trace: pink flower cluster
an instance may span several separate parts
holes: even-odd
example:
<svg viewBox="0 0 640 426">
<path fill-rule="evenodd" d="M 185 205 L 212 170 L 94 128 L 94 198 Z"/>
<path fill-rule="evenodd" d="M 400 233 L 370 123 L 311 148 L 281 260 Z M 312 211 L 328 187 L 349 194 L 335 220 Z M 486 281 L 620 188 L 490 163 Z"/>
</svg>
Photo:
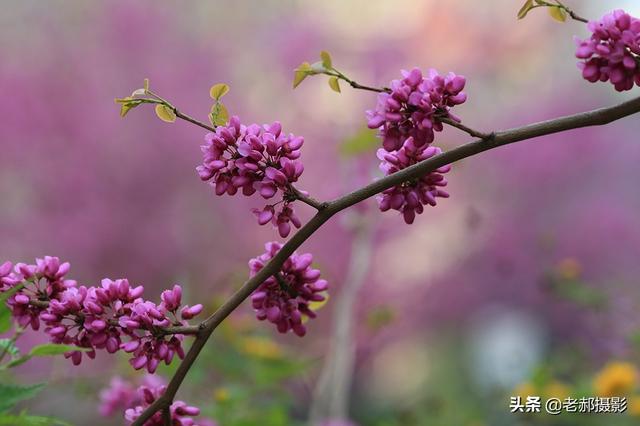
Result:
<svg viewBox="0 0 640 426">
<path fill-rule="evenodd" d="M 303 315 L 309 318 L 315 318 L 316 314 L 311 309 L 309 305 L 312 302 L 319 302 L 325 300 L 323 293 L 327 291 L 328 287 L 327 281 L 320 278 L 320 271 L 311 267 L 313 258 L 310 253 L 299 255 L 294 253 L 286 260 L 277 274 L 266 279 L 251 296 L 252 305 L 259 320 L 267 320 L 276 325 L 279 333 L 286 333 L 290 330 L 302 338 L 306 333 L 306 328 L 303 322 Z M 266 252 L 256 258 L 250 260 L 249 264 L 251 277 L 255 276 L 278 252 L 282 248 L 282 244 L 275 242 L 265 244 Z"/>
<path fill-rule="evenodd" d="M 61 263 L 57 257 L 46 256 L 42 259 L 37 259 L 35 264 L 18 263 L 13 267 L 8 261 L 0 267 L 0 293 L 21 286 L 6 302 L 18 324 L 39 330 L 41 320 L 45 325 L 45 331 L 54 343 L 74 345 L 85 349 L 66 353 L 65 357 L 70 358 L 75 365 L 81 364 L 83 352 L 90 358 L 94 358 L 98 349 L 103 349 L 110 353 L 114 353 L 121 349 L 132 354 L 131 365 L 136 369 L 146 368 L 152 374 L 163 360 L 168 366 L 176 353 L 180 358 L 184 357 L 182 342 L 184 336 L 180 334 L 170 335 L 165 332 L 165 327 L 187 325 L 186 321 L 201 312 L 203 305 L 181 306 L 182 288 L 177 285 L 162 293 L 162 302 L 158 305 L 142 298 L 143 286 L 132 287 L 126 279 L 113 280 L 103 279 L 100 287 L 85 287 L 72 280 L 64 279 L 70 268 L 69 263 Z"/>
<path fill-rule="evenodd" d="M 582 72 L 583 78 L 591 82 L 610 81 L 617 91 L 631 90 L 635 84 L 640 85 L 640 20 L 633 17 L 621 10 L 617 10 L 605 15 L 600 21 L 589 21 L 588 28 L 592 33 L 591 38 L 584 40 L 576 39 L 577 48 L 576 57 L 583 60 L 578 65 Z"/>
<path fill-rule="evenodd" d="M 442 76 L 432 69 L 426 79 L 418 68 L 408 71 L 402 70 L 403 79 L 391 81 L 391 91 L 379 93 L 376 109 L 367 111 L 369 128 L 380 128 L 380 136 L 383 140 L 383 149 L 378 150 L 377 155 L 382 162 L 379 166 L 386 176 L 432 157 L 443 152 L 439 149 L 430 145 L 434 140 L 435 131 L 441 131 L 443 127 L 442 119 L 446 118 L 459 122 L 461 120 L 450 112 L 451 108 L 466 101 L 466 95 L 463 91 L 466 81 L 464 77 L 452 73 Z M 441 188 L 448 184 L 443 174 L 450 170 L 451 166 L 444 166 L 422 177 L 385 190 L 377 198 L 380 210 L 384 212 L 391 209 L 401 212 L 406 223 L 411 224 L 415 219 L 416 214 L 422 214 L 425 205 L 435 206 L 437 197 L 448 198 L 449 194 Z"/>
<path fill-rule="evenodd" d="M 300 160 L 300 149 L 304 142 L 303 138 L 284 134 L 279 122 L 262 126 L 255 124 L 247 126 L 241 124 L 238 116 L 233 116 L 227 126 L 218 126 L 215 132 L 209 133 L 205 136 L 206 144 L 201 147 L 204 155 L 203 164 L 197 167 L 198 174 L 203 181 L 211 181 L 217 195 L 229 194 L 233 195 L 240 191 L 247 197 L 257 192 L 265 199 L 272 199 L 280 190 L 283 194 L 283 204 L 278 212 L 275 207 L 279 203 L 265 206 L 263 210 L 253 209 L 260 225 L 271 222 L 283 238 L 289 234 L 291 228 L 290 223 L 299 228 L 301 224 L 289 204 L 292 199 L 291 184 L 297 181 L 305 168 Z"/>
<path fill-rule="evenodd" d="M 382 192 L 377 198 L 380 210 L 384 212 L 391 209 L 401 212 L 406 223 L 409 224 L 413 223 L 416 214 L 421 214 L 424 210 L 424 205 L 436 206 L 436 197 L 448 198 L 449 194 L 441 188 L 447 185 L 447 179 L 442 175 L 452 169 L 449 164 L 419 178 L 388 189 Z M 425 143 L 420 144 L 412 137 L 408 137 L 400 149 L 389 153 L 384 149 L 378 149 L 377 156 L 382 161 L 380 168 L 386 176 L 441 153 L 441 149 Z"/>
<path fill-rule="evenodd" d="M 379 93 L 376 109 L 367 111 L 368 127 L 374 129 L 380 129 L 380 135 L 383 140 L 383 147 L 390 152 L 400 149 L 407 137 L 413 137 L 417 145 L 424 145 L 434 141 L 434 131 L 442 131 L 443 127 L 440 119 L 444 117 L 459 121 L 461 120 L 450 112 L 451 107 L 465 102 L 467 97 L 463 91 L 466 81 L 464 77 L 451 73 L 441 77 L 433 68 L 426 79 L 418 68 L 408 71 L 402 70 L 403 80 L 393 80 L 390 85 L 390 92 Z"/>
<path fill-rule="evenodd" d="M 108 387 L 100 391 L 100 402 L 99 411 L 102 416 L 108 417 L 119 411 L 124 410 L 126 420 L 130 423 L 134 422 L 151 403 L 165 391 L 166 385 L 163 379 L 157 376 L 148 375 L 143 378 L 140 386 L 136 389 L 133 384 L 118 377 L 113 378 Z M 211 420 L 206 419 L 196 422 L 192 417 L 199 415 L 200 411 L 197 407 L 189 406 L 182 401 L 176 401 L 169 407 L 173 426 L 213 426 L 217 424 Z M 162 413 L 158 412 L 152 418 L 145 422 L 145 426 L 163 426 Z"/>
</svg>

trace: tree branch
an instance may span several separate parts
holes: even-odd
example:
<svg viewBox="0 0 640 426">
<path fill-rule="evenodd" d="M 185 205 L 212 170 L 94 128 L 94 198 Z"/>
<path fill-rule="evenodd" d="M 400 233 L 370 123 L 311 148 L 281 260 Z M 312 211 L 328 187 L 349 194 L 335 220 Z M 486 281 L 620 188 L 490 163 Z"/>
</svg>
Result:
<svg viewBox="0 0 640 426">
<path fill-rule="evenodd" d="M 441 167 L 485 151 L 513 143 L 538 137 L 584 127 L 604 125 L 636 113 L 640 112 L 640 97 L 617 105 L 549 120 L 495 133 L 494 137 L 488 140 L 478 139 L 438 155 L 378 180 L 330 202 L 297 232 L 292 237 L 270 261 L 253 277 L 247 281 L 215 312 L 201 324 L 201 331 L 175 373 L 164 394 L 145 410 L 131 426 L 142 426 L 152 415 L 170 405 L 185 377 L 212 333 L 220 323 L 257 289 L 260 284 L 270 276 L 278 272 L 283 264 L 297 248 L 301 245 L 335 214 L 351 206 L 369 198 L 387 189 L 431 172 Z"/>
</svg>

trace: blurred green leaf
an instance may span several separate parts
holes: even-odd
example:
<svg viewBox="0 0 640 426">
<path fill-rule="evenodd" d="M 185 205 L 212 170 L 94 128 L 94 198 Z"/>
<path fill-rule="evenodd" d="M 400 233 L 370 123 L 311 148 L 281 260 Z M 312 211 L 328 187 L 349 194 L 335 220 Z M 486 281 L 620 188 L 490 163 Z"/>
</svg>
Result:
<svg viewBox="0 0 640 426">
<path fill-rule="evenodd" d="M 303 62 L 299 67 L 294 70 L 294 74 L 293 87 L 294 89 L 308 76 L 311 71 L 311 65 L 307 62 Z"/>
<path fill-rule="evenodd" d="M 4 333 L 8 331 L 11 327 L 12 323 L 11 318 L 12 318 L 11 311 L 5 302 L 14 294 L 23 288 L 25 284 L 21 283 L 0 294 L 0 333 Z"/>
<path fill-rule="evenodd" d="M 37 416 L 29 415 L 25 413 L 22 413 L 18 415 L 4 414 L 0 414 L 0 426 L 72 426 L 71 424 L 61 420 L 49 417 Z"/>
<path fill-rule="evenodd" d="M 522 19 L 526 17 L 527 13 L 534 7 L 533 0 L 527 0 L 518 12 L 517 17 L 518 19 Z"/>
<path fill-rule="evenodd" d="M 323 68 L 330 69 L 332 68 L 332 60 L 330 55 L 329 52 L 323 50 L 323 51 L 320 52 L 320 56 Z"/>
<path fill-rule="evenodd" d="M 558 6 L 552 6 L 548 8 L 548 11 L 551 17 L 556 20 L 560 22 L 565 22 L 567 18 L 567 15 L 564 9 Z"/>
<path fill-rule="evenodd" d="M 333 76 L 329 78 L 328 83 L 332 90 L 339 93 L 341 92 L 338 78 L 334 76 Z"/>
<path fill-rule="evenodd" d="M 63 354 L 67 352 L 74 351 L 85 351 L 89 348 L 81 348 L 76 346 L 59 344 L 48 343 L 39 345 L 33 347 L 29 353 L 30 356 L 34 357 L 53 356 Z"/>
<path fill-rule="evenodd" d="M 20 355 L 20 351 L 19 350 L 12 339 L 4 338 L 0 340 L 0 354 L 5 353 L 9 354 L 12 358 L 14 358 Z"/>
<path fill-rule="evenodd" d="M 227 84 L 223 83 L 219 83 L 214 85 L 213 85 L 210 90 L 210 97 L 217 101 L 229 92 L 230 88 Z"/>
<path fill-rule="evenodd" d="M 4 412 L 13 407 L 18 402 L 34 397 L 46 384 L 39 384 L 27 386 L 21 386 L 4 383 L 0 383 L 0 412 Z"/>
<path fill-rule="evenodd" d="M 348 158 L 353 157 L 368 152 L 373 152 L 379 143 L 379 142 L 376 136 L 376 131 L 365 128 L 360 131 L 352 137 L 343 142 L 340 147 L 340 152 L 343 157 Z"/>
</svg>

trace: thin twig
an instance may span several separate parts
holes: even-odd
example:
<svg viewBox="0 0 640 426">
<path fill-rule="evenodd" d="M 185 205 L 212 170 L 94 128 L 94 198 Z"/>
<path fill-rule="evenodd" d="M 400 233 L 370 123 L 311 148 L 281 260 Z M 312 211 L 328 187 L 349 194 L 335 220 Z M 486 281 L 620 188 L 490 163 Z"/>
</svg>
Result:
<svg viewBox="0 0 640 426">
<path fill-rule="evenodd" d="M 292 200 L 299 200 L 304 203 L 318 210 L 322 210 L 322 209 L 326 208 L 327 204 L 317 200 L 314 198 L 305 194 L 301 191 L 293 186 L 294 185 L 289 185 L 288 190 L 290 196 Z"/>
<path fill-rule="evenodd" d="M 474 137 L 485 140 L 489 140 L 496 135 L 492 133 L 484 133 L 473 129 L 467 126 L 448 117 L 438 117 L 438 120 L 448 125 L 456 128 L 465 132 L 471 136 Z"/>
<path fill-rule="evenodd" d="M 164 426 L 172 426 L 172 421 L 171 417 L 170 406 L 168 406 L 163 408 L 162 413 Z"/>
<path fill-rule="evenodd" d="M 351 206 L 367 199 L 389 188 L 424 175 L 444 166 L 491 149 L 517 142 L 584 127 L 604 125 L 636 113 L 640 112 L 640 97 L 617 105 L 549 120 L 495 133 L 494 137 L 488 140 L 478 139 L 428 159 L 378 180 L 328 203 L 326 208 L 320 211 L 296 233 L 264 267 L 238 290 L 215 312 L 201 324 L 201 331 L 173 376 L 164 394 L 154 401 L 131 426 L 143 426 L 146 421 L 158 411 L 170 405 L 187 374 L 211 335 L 220 323 L 257 289 L 261 283 L 278 271 L 291 254 L 335 214 Z"/>
</svg>

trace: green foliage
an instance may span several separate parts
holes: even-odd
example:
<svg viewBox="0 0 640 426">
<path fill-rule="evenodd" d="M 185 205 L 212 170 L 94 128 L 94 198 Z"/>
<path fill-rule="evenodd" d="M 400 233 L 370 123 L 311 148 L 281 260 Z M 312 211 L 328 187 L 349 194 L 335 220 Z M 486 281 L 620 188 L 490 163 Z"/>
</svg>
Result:
<svg viewBox="0 0 640 426">
<path fill-rule="evenodd" d="M 164 104 L 157 104 L 155 108 L 156 115 L 164 122 L 172 123 L 176 121 L 176 115 L 173 109 Z"/>
<path fill-rule="evenodd" d="M 339 80 L 337 77 L 333 76 L 329 78 L 328 83 L 331 89 L 335 91 L 336 92 L 340 93 L 341 91 L 339 84 Z"/>
<path fill-rule="evenodd" d="M 14 368 L 15 367 L 23 364 L 34 357 L 43 357 L 60 355 L 72 351 L 87 351 L 91 349 L 87 348 L 81 348 L 77 346 L 48 343 L 39 345 L 33 347 L 29 353 L 21 357 L 13 359 L 12 361 L 0 367 L 0 369 Z"/>
<path fill-rule="evenodd" d="M 21 283 L 0 294 L 0 333 L 4 333 L 8 331 L 11 327 L 11 312 L 5 301 L 18 291 L 24 287 L 24 283 Z"/>
<path fill-rule="evenodd" d="M 17 415 L 9 414 L 0 414 L 0 426 L 71 426 L 71 424 L 55 418 L 29 415 L 25 413 L 21 413 Z"/>
<path fill-rule="evenodd" d="M 346 139 L 340 146 L 340 153 L 342 157 L 349 158 L 357 156 L 361 154 L 373 152 L 378 145 L 379 141 L 376 136 L 376 131 L 364 128 L 350 138 Z"/>
<path fill-rule="evenodd" d="M 211 98 L 217 101 L 219 101 L 223 96 L 229 92 L 230 88 L 227 84 L 222 83 L 218 83 L 214 85 L 213 85 L 210 90 L 210 94 Z"/>
<path fill-rule="evenodd" d="M 225 105 L 218 101 L 214 103 L 214 104 L 209 115 L 209 119 L 212 125 L 216 126 L 221 125 L 225 125 L 229 120 L 229 113 Z"/>
<path fill-rule="evenodd" d="M 5 412 L 12 408 L 16 404 L 21 401 L 29 399 L 35 396 L 44 386 L 44 384 L 39 384 L 26 386 L 22 386 L 4 383 L 0 383 L 0 413 Z"/>
<path fill-rule="evenodd" d="M 551 6 L 547 9 L 551 17 L 556 20 L 560 22 L 565 22 L 567 18 L 567 14 L 565 10 L 562 8 L 558 6 Z"/>
<path fill-rule="evenodd" d="M 12 339 L 4 338 L 0 340 L 0 354 L 5 354 L 3 353 L 9 354 L 12 358 L 16 358 L 20 355 L 20 351 L 19 350 Z"/>
</svg>

